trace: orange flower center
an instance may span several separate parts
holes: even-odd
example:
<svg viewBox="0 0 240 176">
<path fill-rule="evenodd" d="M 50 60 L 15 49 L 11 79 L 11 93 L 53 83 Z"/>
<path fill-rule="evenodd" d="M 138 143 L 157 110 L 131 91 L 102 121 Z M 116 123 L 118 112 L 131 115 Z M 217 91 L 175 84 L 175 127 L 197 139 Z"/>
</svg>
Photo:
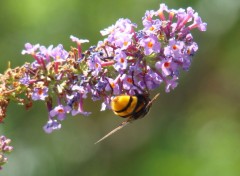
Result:
<svg viewBox="0 0 240 176">
<path fill-rule="evenodd" d="M 165 62 L 164 65 L 165 68 L 169 68 L 170 67 L 170 63 L 169 62 Z"/>
<path fill-rule="evenodd" d="M 56 60 L 59 60 L 60 58 L 60 56 L 58 54 L 56 57 Z"/>
<path fill-rule="evenodd" d="M 123 63 L 124 63 L 124 58 L 120 58 L 120 62 Z"/>
<path fill-rule="evenodd" d="M 19 82 L 13 82 L 13 86 L 16 87 L 19 85 Z"/>
<path fill-rule="evenodd" d="M 128 44 L 128 42 L 126 41 L 122 44 L 125 46 L 129 45 Z"/>
<path fill-rule="evenodd" d="M 177 45 L 173 45 L 172 47 L 173 49 L 174 50 L 178 49 Z"/>
<path fill-rule="evenodd" d="M 152 25 L 149 29 L 151 31 L 153 31 L 155 29 Z"/>
<path fill-rule="evenodd" d="M 154 47 L 153 46 L 153 42 L 149 41 L 151 42 L 148 42 L 147 46 L 150 48 Z"/>
<path fill-rule="evenodd" d="M 134 81 L 130 78 L 127 78 L 127 82 L 132 84 L 133 82 Z"/>
<path fill-rule="evenodd" d="M 43 94 L 43 91 L 40 87 L 38 90 L 38 94 L 41 95 Z"/>
<path fill-rule="evenodd" d="M 58 113 L 64 113 L 64 110 L 62 109 L 58 109 Z"/>
<path fill-rule="evenodd" d="M 111 82 L 110 85 L 112 88 L 115 88 L 115 83 Z"/>
</svg>

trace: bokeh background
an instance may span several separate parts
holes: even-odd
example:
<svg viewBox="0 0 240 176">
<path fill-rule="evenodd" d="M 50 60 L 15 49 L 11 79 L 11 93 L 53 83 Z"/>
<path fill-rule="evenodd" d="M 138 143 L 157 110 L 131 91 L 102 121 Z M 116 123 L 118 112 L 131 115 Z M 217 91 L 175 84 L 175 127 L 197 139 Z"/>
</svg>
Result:
<svg viewBox="0 0 240 176">
<path fill-rule="evenodd" d="M 118 125 L 123 120 L 113 115 L 112 111 L 100 112 L 100 103 L 86 101 L 86 110 L 94 112 L 90 117 L 70 117 L 62 123 L 62 130 L 46 135 L 42 129 L 47 119 L 47 113 L 43 104 L 36 102 L 31 110 L 25 111 L 23 107 L 11 103 L 8 111 L 8 115 L 4 124 L 0 126 L 0 134 L 4 134 L 13 140 L 12 144 L 15 149 L 0 175 L 7 176 L 62 176 L 69 175 L 106 176 L 110 175 L 119 176 L 125 175 L 152 176 L 240 176 L 240 49 L 240 0 L 209 0 L 175 1 L 167 0 L 163 2 L 171 8 L 185 8 L 189 6 L 193 7 L 208 24 L 208 30 L 204 33 L 194 31 L 194 37 L 199 45 L 199 50 L 194 58 L 190 72 L 181 74 L 179 85 L 175 90 L 167 94 L 160 88 L 157 92 L 161 92 L 161 96 L 154 104 L 148 116 L 130 125 L 98 145 L 94 145 L 94 142 Z M 156 0 L 124 0 L 118 1 L 100 0 L 96 1 L 76 0 L 65 1 L 61 0 L 44 0 L 40 1 L 28 0 L 17 1 L 13 0 L 1 0 L 0 5 L 0 69 L 2 73 L 7 67 L 8 60 L 15 67 L 31 61 L 30 57 L 21 55 L 25 42 L 46 45 L 62 43 L 67 50 L 74 45 L 69 38 L 70 34 L 83 38 L 89 39 L 90 43 L 85 45 L 85 49 L 102 39 L 99 31 L 113 24 L 121 17 L 128 18 L 142 28 L 141 19 L 146 10 L 157 9 L 162 1 Z"/>
</svg>

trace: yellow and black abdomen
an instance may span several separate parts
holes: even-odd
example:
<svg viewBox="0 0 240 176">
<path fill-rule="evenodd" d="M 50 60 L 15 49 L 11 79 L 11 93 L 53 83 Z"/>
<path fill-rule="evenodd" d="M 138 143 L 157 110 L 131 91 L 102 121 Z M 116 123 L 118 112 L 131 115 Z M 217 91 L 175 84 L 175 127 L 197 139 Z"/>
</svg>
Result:
<svg viewBox="0 0 240 176">
<path fill-rule="evenodd" d="M 121 95 L 113 98 L 111 102 L 111 106 L 114 113 L 119 116 L 125 118 L 132 118 L 137 119 L 144 116 L 148 113 L 150 106 L 147 106 L 150 100 L 149 97 L 147 97 L 143 95 L 130 96 L 128 95 Z"/>
</svg>

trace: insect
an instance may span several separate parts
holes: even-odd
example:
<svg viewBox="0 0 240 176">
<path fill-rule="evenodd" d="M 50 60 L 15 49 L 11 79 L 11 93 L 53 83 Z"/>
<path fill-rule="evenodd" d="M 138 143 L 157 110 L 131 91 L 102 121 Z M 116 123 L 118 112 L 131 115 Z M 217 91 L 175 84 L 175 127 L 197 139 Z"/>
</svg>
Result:
<svg viewBox="0 0 240 176">
<path fill-rule="evenodd" d="M 157 99 L 157 98 L 160 94 L 159 93 L 155 95 L 153 99 L 150 99 L 149 94 L 141 94 L 135 93 L 137 94 L 133 96 L 127 95 L 121 95 L 113 97 L 111 103 L 111 107 L 114 113 L 119 116 L 125 118 L 127 118 L 127 120 L 123 122 L 116 128 L 111 131 L 106 135 L 95 143 L 96 144 L 100 142 L 119 130 L 121 129 L 133 121 L 143 117 L 148 113 L 153 101 Z"/>
</svg>

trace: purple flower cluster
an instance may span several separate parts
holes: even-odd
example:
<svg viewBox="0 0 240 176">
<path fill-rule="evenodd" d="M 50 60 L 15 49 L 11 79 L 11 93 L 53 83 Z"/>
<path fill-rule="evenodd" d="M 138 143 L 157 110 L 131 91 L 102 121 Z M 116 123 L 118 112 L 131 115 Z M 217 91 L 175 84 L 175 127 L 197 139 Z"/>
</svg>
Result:
<svg viewBox="0 0 240 176">
<path fill-rule="evenodd" d="M 12 140 L 8 139 L 4 136 L 0 136 L 0 170 L 2 169 L 2 165 L 6 163 L 7 162 L 7 158 L 3 155 L 6 153 L 8 153 L 12 152 L 13 148 L 14 147 L 10 146 L 9 145 L 11 141 Z"/>
<path fill-rule="evenodd" d="M 180 71 L 189 69 L 192 57 L 198 49 L 198 46 L 190 32 L 192 29 L 197 28 L 201 31 L 205 31 L 207 24 L 203 23 L 197 12 L 191 8 L 174 10 L 169 8 L 164 4 L 160 4 L 160 8 L 156 11 L 147 11 L 142 19 L 143 23 L 143 30 L 136 31 L 137 25 L 133 23 L 128 19 L 120 19 L 113 25 L 101 31 L 101 34 L 106 37 L 95 46 L 91 46 L 87 51 L 82 52 L 82 44 L 90 41 L 83 39 L 79 39 L 71 35 L 71 40 L 77 44 L 77 48 L 73 48 L 68 52 L 64 49 L 62 45 L 45 47 L 38 44 L 34 45 L 27 43 L 22 53 L 31 55 L 35 60 L 33 63 L 25 65 L 25 72 L 19 81 L 23 87 L 27 90 L 27 95 L 34 101 L 38 100 L 45 101 L 49 112 L 49 120 L 43 129 L 48 133 L 61 128 L 60 121 L 64 120 L 67 114 L 75 115 L 79 114 L 88 115 L 91 113 L 83 110 L 83 102 L 87 97 L 91 97 L 93 101 L 99 100 L 103 101 L 101 111 L 110 108 L 111 97 L 115 95 L 126 94 L 131 95 L 148 93 L 152 90 L 158 88 L 162 83 L 165 84 L 165 91 L 169 92 L 177 86 Z"/>
</svg>

